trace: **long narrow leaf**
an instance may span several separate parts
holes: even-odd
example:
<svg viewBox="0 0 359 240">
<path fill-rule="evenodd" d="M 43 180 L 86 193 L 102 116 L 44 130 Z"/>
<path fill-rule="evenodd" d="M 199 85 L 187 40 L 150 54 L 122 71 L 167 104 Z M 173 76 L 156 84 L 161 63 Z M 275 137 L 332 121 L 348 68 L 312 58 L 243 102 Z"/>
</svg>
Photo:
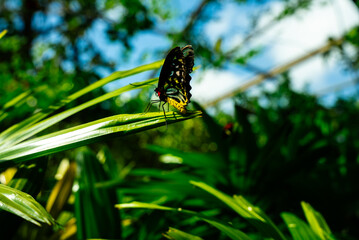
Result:
<svg viewBox="0 0 359 240">
<path fill-rule="evenodd" d="M 25 129 L 22 129 L 22 131 L 14 132 L 11 136 L 7 136 L 6 141 L 2 144 L 0 148 L 4 149 L 12 146 L 31 137 L 45 129 L 72 115 L 80 111 L 99 103 L 119 95 L 124 92 L 140 88 L 153 83 L 157 81 L 157 79 L 151 79 L 139 83 L 135 85 L 128 85 L 112 92 L 106 94 L 75 107 L 55 115 L 45 120 Z"/>
<path fill-rule="evenodd" d="M 312 230 L 323 240 L 333 240 L 335 239 L 332 234 L 329 227 L 324 219 L 321 214 L 312 208 L 309 204 L 305 202 L 301 202 L 302 207 L 308 222 Z"/>
<path fill-rule="evenodd" d="M 314 240 L 318 240 L 320 239 L 316 233 L 303 221 L 294 215 L 290 213 L 282 213 L 281 216 L 286 224 L 292 236 L 293 240 L 305 240 L 309 239 Z"/>
<path fill-rule="evenodd" d="M 20 94 L 11 100 L 6 103 L 0 110 L 0 122 L 8 116 L 10 110 L 16 106 L 17 106 L 23 103 L 28 97 L 32 92 L 31 89 Z"/>
<path fill-rule="evenodd" d="M 37 225 L 41 226 L 41 223 L 45 223 L 49 225 L 55 225 L 55 221 L 37 201 L 32 197 L 30 195 L 13 188 L 7 186 L 0 183 L 0 208 L 7 211 L 17 215 Z"/>
<path fill-rule="evenodd" d="M 203 239 L 197 236 L 195 236 L 191 234 L 187 233 L 177 229 L 173 228 L 170 227 L 166 234 L 163 234 L 163 236 L 171 240 L 203 240 Z"/>
<path fill-rule="evenodd" d="M 109 177 L 105 172 L 102 165 L 98 160 L 96 156 L 92 151 L 85 147 L 77 150 L 76 157 L 75 157 L 77 166 L 76 173 L 77 176 L 75 186 L 76 186 L 74 211 L 77 222 L 77 239 L 91 239 L 100 237 L 110 239 L 120 239 L 122 230 L 119 224 L 121 220 L 119 211 L 114 211 L 113 205 L 118 202 L 115 189 L 107 188 L 108 189 L 102 188 L 100 189 L 95 186 L 97 182 L 109 179 Z"/>
<path fill-rule="evenodd" d="M 78 126 L 47 135 L 23 142 L 5 150 L 0 151 L 0 164 L 9 163 L 18 163 L 41 156 L 85 145 L 91 143 L 99 141 L 102 139 L 117 136 L 122 136 L 131 134 L 167 124 L 163 112 L 150 112 L 152 113 L 140 114 L 124 114 L 113 116 Z M 201 113 L 197 111 L 184 116 L 174 112 L 167 113 L 167 122 L 168 124 L 181 121 L 195 117 L 199 117 Z"/>
<path fill-rule="evenodd" d="M 70 197 L 76 172 L 76 165 L 73 161 L 72 163 L 70 163 L 64 175 L 61 180 L 58 181 L 53 188 L 51 192 L 47 201 L 46 208 L 47 211 L 55 218 L 57 218 Z"/>
<path fill-rule="evenodd" d="M 48 127 L 50 123 L 54 124 L 54 121 L 46 121 L 33 129 L 31 127 L 36 123 L 48 116 L 55 111 L 60 108 L 78 98 L 89 92 L 102 86 L 112 81 L 127 77 L 136 74 L 146 71 L 156 69 L 162 65 L 163 61 L 161 60 L 129 70 L 123 71 L 119 71 L 115 72 L 109 76 L 100 80 L 77 92 L 71 95 L 56 105 L 50 106 L 47 110 L 38 112 L 29 118 L 11 127 L 0 134 L 0 143 L 7 141 L 5 146 L 3 143 L 1 147 L 12 145 L 31 136 Z M 117 95 L 124 91 L 122 87 L 122 91 L 120 89 L 102 96 L 96 100 L 94 99 L 91 106 L 94 104 L 98 103 L 98 100 L 102 99 L 102 101 L 112 97 Z M 150 85 L 153 80 L 149 80 L 135 85 L 129 85 L 135 88 L 125 90 L 127 91 L 130 90 L 146 86 L 147 82 Z M 55 117 L 58 121 L 55 121 L 55 123 L 67 117 L 66 114 Z M 23 136 L 23 131 L 19 134 L 19 129 L 28 129 L 26 136 Z M 78 111 L 83 110 L 83 106 L 78 108 Z"/>
<path fill-rule="evenodd" d="M 131 208 L 141 208 L 158 210 L 169 211 L 173 211 L 188 214 L 192 216 L 195 216 L 208 223 L 215 227 L 232 239 L 235 240 L 250 240 L 250 239 L 246 234 L 239 230 L 223 224 L 217 221 L 212 220 L 205 216 L 196 212 L 179 208 L 178 209 L 164 206 L 162 206 L 155 204 L 136 202 L 132 202 L 130 203 L 118 204 L 114 206 L 120 209 Z"/>
<path fill-rule="evenodd" d="M 7 32 L 6 28 L 5 30 L 3 30 L 0 34 L 0 40 Z"/>
<path fill-rule="evenodd" d="M 205 221 L 218 229 L 232 239 L 245 240 L 250 240 L 251 238 L 243 232 L 239 230 L 220 223 L 219 222 L 207 219 L 202 219 Z"/>
<path fill-rule="evenodd" d="M 222 201 L 235 211 L 241 216 L 246 219 L 260 231 L 266 237 L 270 237 L 274 239 L 285 239 L 285 237 L 266 215 L 261 210 L 250 203 L 240 196 L 235 196 L 233 198 L 217 190 L 202 182 L 189 181 L 190 183 L 206 191 L 216 197 Z"/>
</svg>

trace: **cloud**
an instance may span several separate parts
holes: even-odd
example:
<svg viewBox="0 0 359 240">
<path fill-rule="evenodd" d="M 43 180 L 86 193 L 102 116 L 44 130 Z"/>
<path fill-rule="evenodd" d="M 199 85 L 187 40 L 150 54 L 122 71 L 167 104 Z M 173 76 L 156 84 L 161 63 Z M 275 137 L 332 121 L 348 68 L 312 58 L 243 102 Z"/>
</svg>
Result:
<svg viewBox="0 0 359 240">
<path fill-rule="evenodd" d="M 243 83 L 243 78 L 232 72 L 227 70 L 209 69 L 201 73 L 197 73 L 194 78 L 198 80 L 193 82 L 191 92 L 195 100 L 201 103 L 205 103 L 216 98 L 221 96 L 225 93 L 227 93 L 233 89 L 233 86 L 237 86 L 241 83 Z"/>
<path fill-rule="evenodd" d="M 330 37 L 341 37 L 347 31 L 359 23 L 359 14 L 356 8 L 350 0 L 332 0 L 323 5 L 320 0 L 315 2 L 309 11 L 305 11 L 299 14 L 285 20 L 263 36 L 260 41 L 263 43 L 269 42 L 273 44 L 267 54 L 273 59 L 272 64 L 279 65 L 294 59 L 314 49 L 324 45 Z M 294 67 L 291 71 L 294 82 L 293 85 L 296 89 L 301 89 L 308 84 L 311 89 L 319 89 L 325 85 L 328 81 L 334 82 L 328 79 L 327 71 L 333 71 L 339 64 L 331 61 L 327 62 L 323 60 L 321 56 L 316 56 Z M 279 12 L 280 7 L 277 3 L 273 3 L 273 9 Z M 342 80 L 339 77 L 338 81 Z"/>
<path fill-rule="evenodd" d="M 223 38 L 225 48 L 232 47 L 229 45 L 233 45 L 233 38 L 238 39 L 243 39 L 244 30 L 248 28 L 250 19 L 249 14 L 253 9 L 247 5 L 239 5 L 233 2 L 228 2 L 220 5 L 220 9 L 216 9 L 213 11 L 214 17 L 204 26 L 204 32 L 208 38 L 208 40 L 214 45 L 218 38 Z"/>
<path fill-rule="evenodd" d="M 291 17 L 286 18 L 279 23 L 271 27 L 267 32 L 256 38 L 252 38 L 249 43 L 250 46 L 262 46 L 265 50 L 263 54 L 251 60 L 251 64 L 265 70 L 269 70 L 305 54 L 312 50 L 324 45 L 330 37 L 340 37 L 347 31 L 359 23 L 359 15 L 357 7 L 349 0 L 334 0 L 320 1 L 318 0 L 313 2 L 309 10 L 303 10 Z M 328 85 L 344 81 L 348 79 L 343 72 L 340 65 L 339 58 L 332 58 L 328 60 L 324 60 L 321 56 L 315 56 L 308 60 L 299 64 L 291 69 L 292 83 L 293 87 L 298 90 L 303 90 L 307 85 L 312 92 L 328 87 Z M 225 3 L 215 17 L 216 19 L 208 23 L 205 29 L 205 32 L 211 42 L 215 42 L 218 37 L 226 36 L 230 40 L 226 39 L 227 44 L 231 44 L 230 48 L 238 44 L 249 29 L 248 19 L 243 20 L 255 11 L 254 6 L 237 5 Z M 240 86 L 243 82 L 243 77 L 232 71 L 226 70 L 215 70 L 206 70 L 203 74 L 203 80 L 196 86 L 200 90 L 193 90 L 193 95 L 198 97 L 202 101 L 208 101 L 224 94 Z M 263 26 L 283 9 L 283 2 L 269 1 L 265 7 L 269 8 L 272 14 L 263 16 L 260 22 Z"/>
</svg>

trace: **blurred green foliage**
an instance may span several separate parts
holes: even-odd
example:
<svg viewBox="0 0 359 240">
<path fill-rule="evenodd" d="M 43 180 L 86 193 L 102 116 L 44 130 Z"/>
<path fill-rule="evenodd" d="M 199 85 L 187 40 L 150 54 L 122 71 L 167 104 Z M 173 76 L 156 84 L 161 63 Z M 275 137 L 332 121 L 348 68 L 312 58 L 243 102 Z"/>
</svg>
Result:
<svg viewBox="0 0 359 240">
<path fill-rule="evenodd" d="M 60 152 L 36 159 L 17 167 L 17 172 L 8 185 L 28 193 L 45 205 L 57 181 L 54 177 L 64 159 L 77 163 L 77 178 L 73 193 L 65 202 L 57 221 L 65 226 L 60 230 L 52 230 L 46 227 L 38 228 L 25 222 L 16 216 L 0 211 L 0 221 L 7 227 L 0 237 L 7 239 L 58 239 L 65 236 L 69 239 L 102 238 L 157 239 L 171 227 L 166 235 L 174 238 L 198 236 L 208 239 L 225 239 L 228 225 L 254 239 L 262 239 L 263 235 L 220 200 L 190 185 L 190 181 L 204 182 L 227 195 L 240 194 L 268 215 L 286 238 L 303 239 L 307 236 L 316 236 L 320 239 L 332 239 L 312 229 L 308 216 L 321 220 L 320 212 L 326 220 L 334 236 L 340 239 L 358 239 L 358 211 L 359 131 L 357 127 L 359 110 L 358 98 L 339 99 L 333 107 L 324 106 L 315 96 L 293 91 L 290 84 L 291 77 L 289 72 L 277 78 L 278 88 L 273 92 L 265 91 L 258 97 L 241 94 L 233 98 L 235 113 L 231 116 L 217 108 L 213 115 L 195 103 L 189 108 L 203 110 L 203 117 L 115 139 L 106 136 L 101 141 L 80 149 Z M 137 32 L 156 29 L 156 21 L 166 21 L 177 15 L 175 9 L 168 9 L 169 1 L 142 1 L 138 0 L 72 1 L 19 1 L 12 6 L 9 0 L 0 0 L 0 27 L 8 29 L 8 33 L 0 40 L 0 122 L 0 132 L 16 124 L 39 109 L 47 113 L 69 109 L 106 94 L 101 87 L 59 109 L 48 106 L 61 106 L 70 94 L 80 91 L 100 78 L 96 70 L 103 69 L 114 72 L 114 65 L 85 35 L 97 21 L 106 21 L 106 38 L 123 46 L 125 56 L 132 53 L 131 41 Z M 196 50 L 196 63 L 219 68 L 228 63 L 244 66 L 262 50 L 259 45 L 244 53 L 239 45 L 228 51 L 223 51 L 222 37 L 212 47 L 201 33 L 203 24 L 213 16 L 209 10 L 218 8 L 221 1 L 203 0 L 185 24 L 183 31 L 169 31 L 163 34 L 174 44 L 191 43 Z M 58 123 L 45 131 L 52 132 L 117 114 L 128 113 L 141 113 L 150 100 L 146 88 L 136 97 L 123 95 L 91 107 Z M 173 212 L 159 212 L 152 209 L 130 210 L 116 210 L 113 204 L 137 201 L 192 210 L 214 220 L 212 226 L 199 220 L 197 216 L 189 217 Z M 353 50 L 352 55 L 348 56 L 343 46 L 336 49 L 349 71 L 358 71 L 359 28 L 353 28 L 344 38 Z M 286 5 L 266 28 L 287 17 L 310 8 L 312 1 L 283 1 Z M 116 18 L 107 18 L 110 9 L 118 9 L 122 14 Z M 302 201 L 310 203 L 318 212 L 303 203 L 304 216 L 299 206 Z M 50 21 L 53 16 L 60 17 L 54 24 L 40 24 Z M 57 35 L 57 41 L 47 41 L 51 34 Z M 291 223 L 297 224 L 298 228 L 285 228 Z M 59 12 L 53 13 L 50 6 L 55 7 Z M 306 215 L 309 225 L 302 220 Z M 254 27 L 258 23 L 253 19 Z"/>
<path fill-rule="evenodd" d="M 318 210 L 325 215 L 329 225 L 336 231 L 344 229 L 342 237 L 347 237 L 344 232 L 355 232 L 355 226 L 350 224 L 356 219 L 357 198 L 356 183 L 359 179 L 357 173 L 359 169 L 357 149 L 359 145 L 358 132 L 354 119 L 358 119 L 358 103 L 353 100 L 341 100 L 332 108 L 327 108 L 320 104 L 315 97 L 294 92 L 290 87 L 288 75 L 285 75 L 280 86 L 275 92 L 267 92 L 261 97 L 247 97 L 243 95 L 237 97 L 236 112 L 234 120 L 223 116 L 217 119 L 205 114 L 203 120 L 209 135 L 208 141 L 215 146 L 213 150 L 208 149 L 200 152 L 185 152 L 167 147 L 152 146 L 148 148 L 160 154 L 163 164 L 175 167 L 168 170 L 134 169 L 128 177 L 132 176 L 124 186 L 133 186 L 130 190 L 121 189 L 132 196 L 129 200 L 165 203 L 198 210 L 217 209 L 216 215 L 233 222 L 233 216 L 229 215 L 223 207 L 210 201 L 205 197 L 198 196 L 194 189 L 189 188 L 187 181 L 198 179 L 218 188 L 230 194 L 242 194 L 257 204 L 277 222 L 282 211 L 290 211 L 301 216 L 297 204 L 303 200 L 311 203 Z M 214 234 L 204 229 L 197 235 L 204 236 Z M 183 137 L 180 145 L 184 145 L 194 139 Z M 172 133 L 169 129 L 168 134 L 185 136 L 183 132 Z M 183 226 L 175 221 L 172 226 Z M 191 131 L 199 131 L 197 127 Z M 148 226 L 147 231 L 153 229 Z"/>
</svg>

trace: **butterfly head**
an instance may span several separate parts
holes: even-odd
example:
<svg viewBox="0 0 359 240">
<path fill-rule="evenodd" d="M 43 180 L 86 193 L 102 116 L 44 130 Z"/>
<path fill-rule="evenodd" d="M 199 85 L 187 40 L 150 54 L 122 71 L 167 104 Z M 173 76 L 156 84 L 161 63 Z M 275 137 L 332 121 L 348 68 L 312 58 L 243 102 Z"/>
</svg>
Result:
<svg viewBox="0 0 359 240">
<path fill-rule="evenodd" d="M 162 88 L 158 88 L 158 87 L 154 90 L 157 96 L 161 101 L 165 101 L 166 97 L 166 94 L 164 89 Z"/>
</svg>

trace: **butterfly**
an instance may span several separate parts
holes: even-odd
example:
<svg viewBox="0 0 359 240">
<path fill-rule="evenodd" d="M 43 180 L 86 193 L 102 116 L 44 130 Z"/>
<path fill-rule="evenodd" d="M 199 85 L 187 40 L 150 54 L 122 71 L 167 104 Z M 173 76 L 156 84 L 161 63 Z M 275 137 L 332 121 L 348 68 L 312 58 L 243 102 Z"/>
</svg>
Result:
<svg viewBox="0 0 359 240">
<path fill-rule="evenodd" d="M 194 64 L 194 51 L 191 45 L 188 45 L 182 48 L 176 47 L 171 50 L 166 57 L 160 73 L 158 85 L 155 91 L 156 94 L 159 98 L 159 103 L 163 102 L 162 107 L 165 115 L 164 106 L 167 103 L 171 105 L 177 109 L 180 113 L 184 114 L 188 113 L 186 107 L 190 101 L 191 96 L 192 96 L 190 92 L 191 88 L 190 84 L 191 78 L 190 73 L 192 72 Z"/>
</svg>

